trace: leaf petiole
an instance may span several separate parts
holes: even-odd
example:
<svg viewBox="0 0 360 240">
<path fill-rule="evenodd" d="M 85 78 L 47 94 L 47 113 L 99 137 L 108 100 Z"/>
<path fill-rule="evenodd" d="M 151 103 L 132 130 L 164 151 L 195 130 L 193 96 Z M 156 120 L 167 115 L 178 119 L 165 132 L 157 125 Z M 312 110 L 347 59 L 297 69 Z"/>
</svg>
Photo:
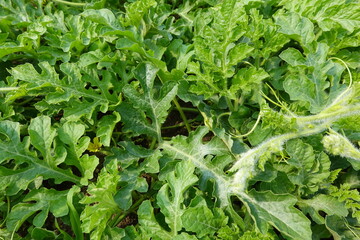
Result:
<svg viewBox="0 0 360 240">
<path fill-rule="evenodd" d="M 191 128 L 189 123 L 184 113 L 184 112 L 181 107 L 176 98 L 174 98 L 173 101 L 174 105 L 175 103 L 176 108 L 178 111 L 185 125 L 188 132 L 189 133 L 191 132 Z"/>
<path fill-rule="evenodd" d="M 70 6 L 81 7 L 85 6 L 87 4 L 85 3 L 78 3 L 72 2 L 61 0 L 53 0 L 53 2 L 55 2 L 65 4 Z"/>
<path fill-rule="evenodd" d="M 0 87 L 0 92 L 5 92 L 17 90 L 20 88 L 18 87 L 2 87 L 1 89 Z"/>
<path fill-rule="evenodd" d="M 161 128 L 163 129 L 169 129 L 181 127 L 185 125 L 184 121 L 183 123 L 182 121 L 181 123 L 169 126 L 165 126 Z M 194 119 L 190 120 L 187 122 L 191 123 L 197 121 Z"/>
<path fill-rule="evenodd" d="M 145 196 L 141 196 L 128 210 L 123 212 L 119 213 L 109 225 L 113 227 L 117 226 L 128 214 L 135 211 L 146 198 Z"/>
<path fill-rule="evenodd" d="M 247 136 L 251 134 L 255 130 L 259 123 L 261 118 L 261 114 L 262 116 L 261 112 L 260 112 L 255 123 L 251 129 L 251 130 L 246 133 L 247 134 L 237 135 L 232 134 L 231 133 L 232 137 L 237 138 L 242 138 Z"/>
</svg>

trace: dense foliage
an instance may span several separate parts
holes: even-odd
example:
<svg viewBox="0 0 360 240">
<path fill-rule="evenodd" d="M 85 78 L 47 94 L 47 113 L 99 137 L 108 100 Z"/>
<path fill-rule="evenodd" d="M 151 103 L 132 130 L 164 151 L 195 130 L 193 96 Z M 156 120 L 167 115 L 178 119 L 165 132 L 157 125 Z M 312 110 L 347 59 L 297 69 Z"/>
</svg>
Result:
<svg viewBox="0 0 360 240">
<path fill-rule="evenodd" d="M 0 0 L 0 239 L 158 239 L 165 240 L 196 239 L 269 239 L 360 239 L 360 149 L 360 2 L 356 0 L 196 0 L 92 0 L 68 2 L 61 0 Z"/>
</svg>

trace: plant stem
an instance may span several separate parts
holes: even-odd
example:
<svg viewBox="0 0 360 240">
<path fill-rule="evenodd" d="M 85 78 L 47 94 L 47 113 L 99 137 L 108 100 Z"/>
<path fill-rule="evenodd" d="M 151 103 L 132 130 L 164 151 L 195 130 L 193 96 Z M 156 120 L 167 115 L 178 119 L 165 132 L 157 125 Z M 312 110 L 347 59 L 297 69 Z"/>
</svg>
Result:
<svg viewBox="0 0 360 240">
<path fill-rule="evenodd" d="M 240 229 L 244 231 L 245 229 L 245 225 L 244 220 L 240 217 L 239 213 L 236 212 L 233 206 L 233 205 L 230 204 L 227 208 L 228 211 L 234 220 L 238 225 L 240 228 Z"/>
<path fill-rule="evenodd" d="M 149 148 L 152 149 L 154 149 L 155 145 L 156 145 L 157 139 L 155 138 L 154 137 L 151 143 Z"/>
<path fill-rule="evenodd" d="M 107 156 L 111 155 L 112 153 L 112 152 L 102 149 L 103 150 L 99 150 L 98 152 Z"/>
<path fill-rule="evenodd" d="M 29 98 L 17 104 L 21 106 L 22 105 L 24 105 L 34 100 L 36 98 L 33 97 Z"/>
<path fill-rule="evenodd" d="M 230 172 L 236 172 L 233 176 L 233 183 L 231 191 L 239 193 L 244 192 L 247 186 L 248 179 L 255 171 L 255 167 L 260 157 L 266 154 L 270 155 L 281 150 L 283 144 L 292 139 L 316 134 L 321 132 L 328 128 L 333 122 L 340 118 L 356 115 L 360 114 L 360 105 L 356 105 L 349 107 L 344 107 L 337 111 L 325 111 L 325 112 L 310 116 L 296 118 L 298 131 L 275 136 L 265 141 L 256 147 L 242 154 L 235 162 L 229 171 Z"/>
<path fill-rule="evenodd" d="M 53 0 L 53 2 L 55 2 L 65 4 L 70 6 L 81 7 L 85 6 L 87 4 L 85 3 L 76 3 L 63 0 Z"/>
<path fill-rule="evenodd" d="M 167 126 L 161 128 L 163 129 L 169 129 L 181 127 L 185 125 L 184 121 L 183 123 L 182 121 L 181 123 L 170 126 Z M 189 122 L 190 123 L 195 121 L 197 120 L 193 119 L 187 122 Z"/>
<path fill-rule="evenodd" d="M 219 114 L 217 118 L 217 124 L 218 124 L 220 120 L 223 116 L 230 115 L 231 115 L 231 112 L 226 112 Z"/>
<path fill-rule="evenodd" d="M 234 111 L 234 107 L 231 101 L 232 100 L 227 97 L 226 98 L 226 101 L 230 111 L 233 112 Z"/>
<path fill-rule="evenodd" d="M 9 196 L 6 196 L 7 206 L 7 212 L 6 217 L 4 217 L 3 221 L 0 225 L 0 228 L 3 226 L 6 221 L 7 218 L 10 212 L 11 207 L 10 203 L 10 199 Z"/>
<path fill-rule="evenodd" d="M 199 113 L 198 109 L 192 108 L 182 107 L 180 108 L 184 111 L 190 112 L 194 112 Z"/>
<path fill-rule="evenodd" d="M 20 88 L 18 87 L 2 87 L 1 89 L 0 87 L 0 92 L 5 92 L 17 90 Z"/>
<path fill-rule="evenodd" d="M 322 35 L 323 31 L 321 30 L 320 30 L 316 33 L 315 38 L 316 40 Z"/>
<path fill-rule="evenodd" d="M 337 120 L 338 119 L 343 118 L 349 116 L 355 115 L 360 113 L 360 105 L 354 105 L 356 106 L 346 107 L 341 108 L 337 111 L 324 111 L 316 115 L 307 116 L 301 117 L 297 117 L 297 121 L 299 125 L 303 125 L 321 122 L 333 122 Z"/>
<path fill-rule="evenodd" d="M 191 128 L 187 119 L 181 107 L 176 98 L 173 101 L 183 121 L 185 125 L 188 132 L 189 133 L 191 132 Z"/>
<path fill-rule="evenodd" d="M 257 54 L 255 60 L 255 65 L 256 69 L 259 69 L 260 67 L 260 58 L 259 54 Z"/>
<path fill-rule="evenodd" d="M 173 138 L 171 137 L 163 137 L 164 140 L 171 140 Z"/>
<path fill-rule="evenodd" d="M 261 112 L 259 112 L 259 114 L 255 123 L 251 129 L 251 131 L 250 129 L 247 133 L 240 135 L 233 135 L 233 137 L 238 138 L 242 138 L 247 136 L 251 134 L 255 130 L 259 123 L 261 118 Z"/>
<path fill-rule="evenodd" d="M 128 214 L 132 212 L 144 201 L 146 197 L 144 196 L 142 196 L 126 211 L 121 213 L 115 217 L 113 221 L 111 222 L 110 226 L 114 227 L 118 225 Z"/>
</svg>

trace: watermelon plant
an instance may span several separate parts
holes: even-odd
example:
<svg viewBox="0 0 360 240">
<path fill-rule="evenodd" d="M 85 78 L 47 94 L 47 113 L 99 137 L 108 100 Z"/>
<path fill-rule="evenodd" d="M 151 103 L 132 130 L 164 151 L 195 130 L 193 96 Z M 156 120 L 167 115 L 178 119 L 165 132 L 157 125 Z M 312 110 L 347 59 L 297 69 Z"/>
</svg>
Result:
<svg viewBox="0 0 360 240">
<path fill-rule="evenodd" d="M 0 0 L 0 239 L 140 239 L 178 240 L 183 239 L 263 240 L 294 239 L 360 239 L 360 79 L 360 2 L 356 0 L 295 0 L 291 1 L 277 0 L 84 0 Z"/>
</svg>

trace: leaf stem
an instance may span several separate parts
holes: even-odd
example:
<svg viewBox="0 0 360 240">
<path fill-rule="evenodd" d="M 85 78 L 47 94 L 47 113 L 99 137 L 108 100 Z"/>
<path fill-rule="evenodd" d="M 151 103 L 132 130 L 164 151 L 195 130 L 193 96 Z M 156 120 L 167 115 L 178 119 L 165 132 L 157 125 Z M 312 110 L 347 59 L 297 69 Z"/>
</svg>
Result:
<svg viewBox="0 0 360 240">
<path fill-rule="evenodd" d="M 236 138 L 241 138 L 245 137 L 249 135 L 255 130 L 259 123 L 260 122 L 261 116 L 262 115 L 261 112 L 260 112 L 255 123 L 251 129 L 251 130 L 246 133 L 247 134 L 237 135 L 231 135 Z"/>
<path fill-rule="evenodd" d="M 152 149 L 154 149 L 157 141 L 156 137 L 155 139 L 154 137 L 151 143 L 149 148 Z"/>
<path fill-rule="evenodd" d="M 6 221 L 7 218 L 10 212 L 11 205 L 10 204 L 10 200 L 9 196 L 6 196 L 7 204 L 7 212 L 6 217 L 4 217 L 3 221 L 0 225 L 0 229 Z"/>
<path fill-rule="evenodd" d="M 199 113 L 199 110 L 194 108 L 182 107 L 180 108 L 184 111 L 190 112 L 194 112 Z"/>
<path fill-rule="evenodd" d="M 110 224 L 110 226 L 114 227 L 118 225 L 127 215 L 135 210 L 146 198 L 145 196 L 141 196 L 128 210 L 121 213 L 117 215 L 114 219 Z"/>
<path fill-rule="evenodd" d="M 269 101 L 275 105 L 287 111 L 291 116 L 295 117 L 295 114 L 290 111 L 280 100 L 275 91 L 270 85 L 266 83 L 266 84 L 269 88 L 272 93 L 275 97 L 278 103 L 277 103 L 264 94 L 261 90 L 260 93 L 260 94 Z"/>
<path fill-rule="evenodd" d="M 20 222 L 18 222 L 15 227 L 11 235 L 11 236 L 10 240 L 13 240 L 14 238 L 15 233 L 20 226 L 18 228 L 19 223 Z"/>
<path fill-rule="evenodd" d="M 191 128 L 189 123 L 184 113 L 184 112 L 181 107 L 176 98 L 175 99 L 174 97 L 173 102 L 175 105 L 185 125 L 188 132 L 189 133 L 191 132 Z"/>
<path fill-rule="evenodd" d="M 169 126 L 165 126 L 161 128 L 163 129 L 169 129 L 181 127 L 185 125 L 184 121 L 183 123 L 182 121 L 181 123 Z M 191 123 L 197 121 L 194 119 L 190 120 L 187 122 Z"/>
<path fill-rule="evenodd" d="M 320 30 L 316 33 L 315 38 L 316 40 L 322 35 L 323 31 L 321 30 Z"/>
<path fill-rule="evenodd" d="M 20 88 L 18 87 L 2 87 L 1 89 L 0 87 L 0 92 L 5 92 L 17 90 Z"/>
<path fill-rule="evenodd" d="M 226 112 L 219 114 L 217 117 L 217 125 L 219 123 L 220 119 L 224 116 L 229 115 L 227 116 L 231 115 L 231 112 Z"/>
<path fill-rule="evenodd" d="M 228 205 L 227 209 L 231 216 L 239 227 L 240 227 L 241 230 L 245 231 L 245 225 L 244 221 L 240 216 L 235 210 L 232 204 L 231 204 L 229 205 Z M 229 202 L 231 202 L 230 200 L 229 198 Z"/>
<path fill-rule="evenodd" d="M 255 58 L 255 65 L 256 69 L 259 69 L 260 67 L 260 57 L 258 53 L 257 56 Z"/>
<path fill-rule="evenodd" d="M 233 112 L 234 111 L 234 107 L 231 101 L 232 100 L 227 97 L 226 98 L 226 101 L 230 111 Z"/>
<path fill-rule="evenodd" d="M 356 234 L 357 233 L 352 230 L 352 226 L 350 225 L 349 224 L 346 218 L 343 217 L 344 223 L 346 227 L 350 230 L 353 235 L 359 239 L 360 237 Z"/>
<path fill-rule="evenodd" d="M 55 2 L 65 4 L 70 6 L 81 7 L 85 6 L 87 4 L 85 3 L 79 3 L 71 2 L 63 0 L 53 0 L 53 2 Z"/>
</svg>

